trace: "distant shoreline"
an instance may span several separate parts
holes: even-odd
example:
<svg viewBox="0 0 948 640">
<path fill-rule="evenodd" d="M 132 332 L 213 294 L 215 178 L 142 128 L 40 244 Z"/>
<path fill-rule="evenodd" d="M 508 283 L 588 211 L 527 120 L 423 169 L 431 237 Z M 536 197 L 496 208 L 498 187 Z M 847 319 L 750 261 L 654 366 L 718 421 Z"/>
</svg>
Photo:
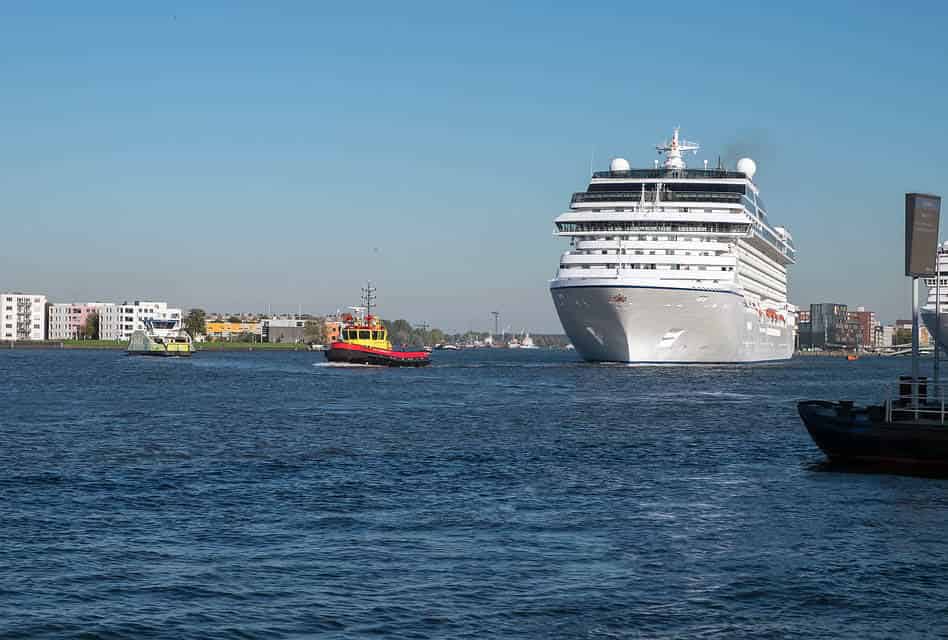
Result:
<svg viewBox="0 0 948 640">
<path fill-rule="evenodd" d="M 106 350 L 125 350 L 128 343 L 124 341 L 84 340 L 56 340 L 54 341 L 0 341 L 0 350 L 42 349 L 87 350 L 101 349 Z M 293 343 L 206 342 L 204 343 L 194 343 L 195 349 L 199 351 L 310 351 L 309 346 Z"/>
</svg>

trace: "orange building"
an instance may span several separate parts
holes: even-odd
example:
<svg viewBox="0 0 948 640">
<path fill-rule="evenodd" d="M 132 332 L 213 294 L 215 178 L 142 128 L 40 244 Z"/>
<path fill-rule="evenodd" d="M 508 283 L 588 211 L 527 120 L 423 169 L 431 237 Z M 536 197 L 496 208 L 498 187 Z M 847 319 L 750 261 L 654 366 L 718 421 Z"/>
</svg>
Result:
<svg viewBox="0 0 948 640">
<path fill-rule="evenodd" d="M 339 321 L 325 320 L 325 331 L 327 344 L 339 340 L 343 323 Z"/>
</svg>

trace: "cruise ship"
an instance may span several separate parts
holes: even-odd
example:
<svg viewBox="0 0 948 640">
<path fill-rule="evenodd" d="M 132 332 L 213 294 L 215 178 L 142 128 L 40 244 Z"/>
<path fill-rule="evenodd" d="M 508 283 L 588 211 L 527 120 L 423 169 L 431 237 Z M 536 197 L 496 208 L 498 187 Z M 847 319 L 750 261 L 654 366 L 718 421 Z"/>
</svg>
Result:
<svg viewBox="0 0 948 640">
<path fill-rule="evenodd" d="M 938 245 L 937 254 L 937 277 L 929 278 L 925 278 L 925 283 L 928 289 L 926 304 L 920 310 L 922 320 L 933 339 L 937 339 L 939 345 L 944 350 L 948 341 L 948 241 Z M 936 324 L 936 303 L 939 309 L 938 320 Z M 938 288 L 936 288 L 936 278 L 938 283 Z"/>
<path fill-rule="evenodd" d="M 699 145 L 680 139 L 677 127 L 671 139 L 655 146 L 662 158 L 651 168 L 633 169 L 625 158 L 612 159 L 609 170 L 594 173 L 586 191 L 573 194 L 569 210 L 555 218 L 556 235 L 568 239 L 570 248 L 562 254 L 556 276 L 550 283 L 552 297 L 564 330 L 580 355 L 588 361 L 648 363 L 739 363 L 783 360 L 792 357 L 795 328 L 795 309 L 787 300 L 788 267 L 796 261 L 792 236 L 784 226 L 773 226 L 754 180 L 757 164 L 750 158 L 739 159 L 734 170 L 718 168 L 687 169 L 683 154 L 698 152 Z"/>
</svg>

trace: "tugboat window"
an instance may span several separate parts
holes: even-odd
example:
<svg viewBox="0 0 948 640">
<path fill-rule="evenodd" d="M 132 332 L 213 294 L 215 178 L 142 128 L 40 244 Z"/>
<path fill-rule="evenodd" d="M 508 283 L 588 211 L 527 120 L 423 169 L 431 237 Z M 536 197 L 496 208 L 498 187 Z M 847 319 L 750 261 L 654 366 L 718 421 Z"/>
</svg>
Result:
<svg viewBox="0 0 948 640">
<path fill-rule="evenodd" d="M 370 339 L 370 331 L 366 330 L 360 330 L 359 333 L 359 339 L 363 340 L 367 340 Z"/>
</svg>

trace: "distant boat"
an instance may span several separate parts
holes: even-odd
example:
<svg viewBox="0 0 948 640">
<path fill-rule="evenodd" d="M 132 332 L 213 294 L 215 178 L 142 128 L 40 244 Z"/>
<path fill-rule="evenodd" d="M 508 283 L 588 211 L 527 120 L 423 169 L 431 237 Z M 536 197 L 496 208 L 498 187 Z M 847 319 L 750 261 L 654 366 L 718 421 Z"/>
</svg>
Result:
<svg viewBox="0 0 948 640">
<path fill-rule="evenodd" d="M 452 344 L 445 344 L 441 346 L 442 351 L 443 350 L 457 350 L 460 348 L 456 345 Z"/>
<path fill-rule="evenodd" d="M 136 330 L 131 335 L 127 349 L 128 355 L 140 355 L 174 357 L 190 357 L 194 351 L 193 341 L 190 335 L 182 329 L 179 319 L 145 319 L 144 323 L 146 330 Z"/>
<path fill-rule="evenodd" d="M 525 333 L 525 335 L 521 342 L 520 348 L 525 349 L 538 349 L 539 347 L 535 345 L 534 340 L 530 337 L 529 333 Z"/>
</svg>

